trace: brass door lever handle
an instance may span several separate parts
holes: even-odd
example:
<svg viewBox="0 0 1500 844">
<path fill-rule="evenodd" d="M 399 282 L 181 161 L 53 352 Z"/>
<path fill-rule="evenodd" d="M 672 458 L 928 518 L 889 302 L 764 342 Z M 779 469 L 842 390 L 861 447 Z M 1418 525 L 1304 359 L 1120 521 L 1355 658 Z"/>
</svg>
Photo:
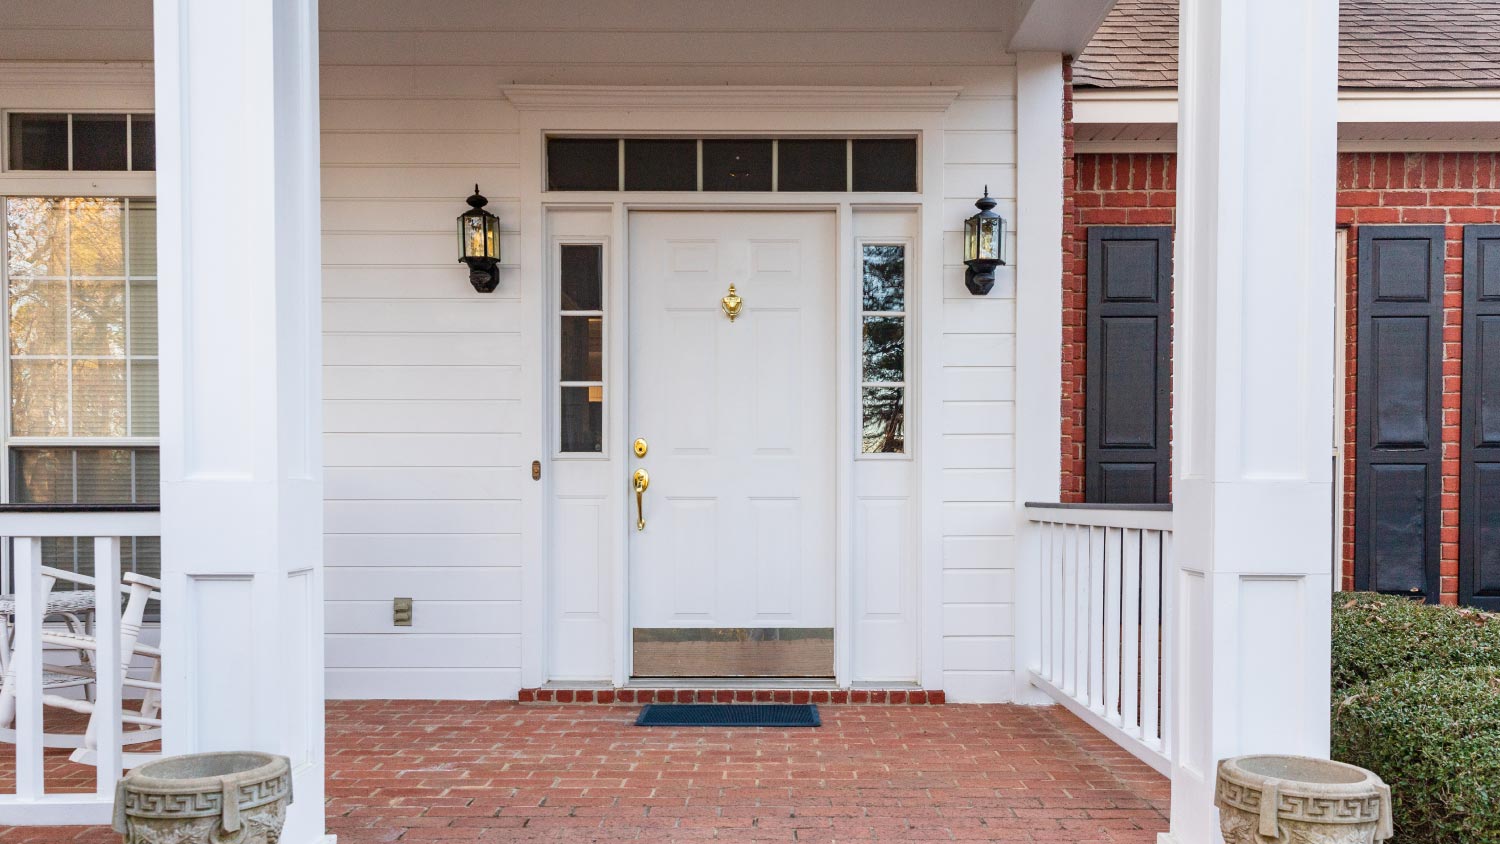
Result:
<svg viewBox="0 0 1500 844">
<path fill-rule="evenodd" d="M 638 531 L 644 530 L 646 524 L 643 514 L 643 495 L 649 486 L 650 480 L 649 475 L 644 468 L 638 468 L 633 475 L 632 479 L 637 503 L 638 516 L 636 526 Z"/>
</svg>

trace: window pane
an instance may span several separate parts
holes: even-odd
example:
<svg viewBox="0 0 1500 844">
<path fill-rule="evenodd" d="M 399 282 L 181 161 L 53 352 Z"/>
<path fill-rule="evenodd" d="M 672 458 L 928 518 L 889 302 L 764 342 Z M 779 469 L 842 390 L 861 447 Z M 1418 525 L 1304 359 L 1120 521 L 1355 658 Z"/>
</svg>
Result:
<svg viewBox="0 0 1500 844">
<path fill-rule="evenodd" d="M 866 192 L 877 191 L 907 192 L 916 190 L 916 139 L 856 139 L 852 142 L 853 150 L 853 190 Z"/>
<path fill-rule="evenodd" d="M 68 169 L 67 147 L 68 143 L 67 114 L 28 114 L 12 113 L 10 117 L 10 146 L 9 165 L 11 170 L 50 170 L 59 171 Z"/>
<path fill-rule="evenodd" d="M 13 360 L 11 366 L 12 394 L 12 433 L 17 436 L 64 436 L 68 434 L 68 363 L 63 361 Z"/>
<path fill-rule="evenodd" d="M 697 186 L 697 142 L 693 140 L 625 140 L 625 190 L 658 191 L 694 191 Z"/>
<path fill-rule="evenodd" d="M 76 454 L 76 480 L 77 500 L 81 503 L 133 503 L 133 462 L 131 452 L 123 449 L 79 449 Z"/>
<path fill-rule="evenodd" d="M 43 198 L 12 198 L 5 199 L 8 270 L 12 279 L 21 276 L 45 276 L 64 277 L 67 273 L 67 234 L 65 201 Z"/>
<path fill-rule="evenodd" d="M 156 449 L 90 448 L 44 448 L 22 447 L 11 450 L 12 497 L 18 503 L 159 503 L 159 457 Z"/>
<path fill-rule="evenodd" d="M 130 333 L 130 353 L 134 355 L 156 355 L 158 351 L 157 306 L 156 298 L 157 283 L 153 281 L 133 281 L 129 283 Z"/>
<path fill-rule="evenodd" d="M 905 251 L 902 245 L 865 245 L 863 249 L 863 309 L 867 311 L 904 311 L 905 263 Z"/>
<path fill-rule="evenodd" d="M 12 449 L 11 471 L 12 499 L 17 503 L 74 503 L 74 488 L 73 453 L 71 449 L 25 449 Z"/>
<path fill-rule="evenodd" d="M 154 171 L 156 167 L 155 132 L 154 115 L 138 115 L 131 115 L 131 169 L 137 171 Z"/>
<path fill-rule="evenodd" d="M 602 386 L 561 388 L 561 451 L 566 452 L 602 452 Z"/>
<path fill-rule="evenodd" d="M 904 382 L 904 317 L 864 317 L 863 363 L 863 380 L 867 382 Z"/>
<path fill-rule="evenodd" d="M 159 436 L 159 412 L 158 363 L 153 360 L 133 360 L 130 364 L 131 436 Z"/>
<path fill-rule="evenodd" d="M 602 247 L 595 245 L 562 245 L 561 250 L 560 272 L 561 288 L 561 309 L 566 310 L 602 310 Z"/>
<path fill-rule="evenodd" d="M 778 178 L 777 191 L 827 191 L 842 192 L 847 190 L 847 142 L 843 139 L 789 139 L 779 141 L 777 153 Z"/>
<path fill-rule="evenodd" d="M 122 436 L 127 435 L 125 365 L 123 360 L 82 359 L 74 361 L 72 370 L 73 436 Z"/>
<path fill-rule="evenodd" d="M 602 319 L 598 317 L 569 316 L 562 318 L 561 343 L 561 381 L 602 381 Z"/>
<path fill-rule="evenodd" d="M 560 191 L 601 190 L 610 191 L 619 190 L 619 145 L 617 139 L 586 139 L 552 138 L 547 145 L 548 190 Z"/>
<path fill-rule="evenodd" d="M 125 281 L 75 280 L 72 285 L 71 314 L 72 353 L 77 355 L 120 356 L 125 354 Z"/>
<path fill-rule="evenodd" d="M 770 191 L 772 187 L 771 171 L 772 151 L 772 142 L 768 140 L 703 140 L 703 191 Z"/>
<path fill-rule="evenodd" d="M 904 453 L 904 389 L 891 387 L 867 387 L 862 390 L 862 402 L 863 420 L 861 449 L 863 453 Z"/>
<path fill-rule="evenodd" d="M 69 253 L 71 274 L 76 278 L 82 276 L 124 276 L 123 201 L 116 199 L 90 198 L 70 199 L 70 228 Z"/>
<path fill-rule="evenodd" d="M 126 570 L 154 578 L 160 578 L 161 562 L 160 539 L 156 537 L 138 537 L 125 540 L 122 544 L 122 568 Z M 146 620 L 156 620 L 159 616 L 159 609 L 154 601 L 147 603 Z"/>
<path fill-rule="evenodd" d="M 128 217 L 129 237 L 129 272 L 132 277 L 154 277 L 157 273 L 156 246 L 156 204 L 154 200 L 130 200 Z"/>
<path fill-rule="evenodd" d="M 60 355 L 66 353 L 67 282 L 59 280 L 31 280 L 20 278 L 11 281 L 9 294 L 11 354 L 38 355 Z"/>
<path fill-rule="evenodd" d="M 160 469 L 159 450 L 153 449 L 136 449 L 136 502 L 141 503 L 160 503 L 160 487 L 159 483 Z"/>
<path fill-rule="evenodd" d="M 126 130 L 126 117 L 122 114 L 74 114 L 73 119 L 73 171 L 122 171 L 127 169 Z"/>
</svg>

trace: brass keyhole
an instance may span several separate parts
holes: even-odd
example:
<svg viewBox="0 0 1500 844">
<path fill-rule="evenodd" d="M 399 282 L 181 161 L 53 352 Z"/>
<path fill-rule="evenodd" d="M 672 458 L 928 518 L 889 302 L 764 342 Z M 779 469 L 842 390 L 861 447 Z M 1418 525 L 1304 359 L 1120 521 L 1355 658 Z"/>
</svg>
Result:
<svg viewBox="0 0 1500 844">
<path fill-rule="evenodd" d="M 648 443 L 642 438 L 638 438 L 634 441 L 633 448 L 633 452 L 637 458 L 644 458 L 648 452 Z"/>
</svg>

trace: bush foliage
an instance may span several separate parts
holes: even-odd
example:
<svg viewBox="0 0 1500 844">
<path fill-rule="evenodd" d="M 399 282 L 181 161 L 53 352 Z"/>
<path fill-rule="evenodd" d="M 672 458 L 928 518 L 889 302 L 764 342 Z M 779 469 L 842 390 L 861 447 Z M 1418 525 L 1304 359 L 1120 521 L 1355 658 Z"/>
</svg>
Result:
<svg viewBox="0 0 1500 844">
<path fill-rule="evenodd" d="M 1421 604 L 1403 597 L 1363 593 L 1336 593 L 1332 621 L 1332 685 L 1334 697 L 1357 684 L 1411 671 L 1489 666 L 1500 667 L 1500 615 L 1450 607 Z"/>
<path fill-rule="evenodd" d="M 1333 758 L 1373 770 L 1392 788 L 1396 840 L 1404 844 L 1493 844 L 1500 841 L 1500 667 L 1485 666 L 1393 673 L 1335 694 L 1332 725 Z M 1406 624 L 1378 628 L 1401 631 L 1395 641 L 1430 646 L 1424 637 L 1413 639 Z M 1438 648 L 1444 658 L 1472 651 Z M 1335 617 L 1361 606 L 1336 608 Z M 1457 616 L 1456 609 L 1433 608 Z M 1426 620 L 1426 612 L 1409 616 Z"/>
</svg>

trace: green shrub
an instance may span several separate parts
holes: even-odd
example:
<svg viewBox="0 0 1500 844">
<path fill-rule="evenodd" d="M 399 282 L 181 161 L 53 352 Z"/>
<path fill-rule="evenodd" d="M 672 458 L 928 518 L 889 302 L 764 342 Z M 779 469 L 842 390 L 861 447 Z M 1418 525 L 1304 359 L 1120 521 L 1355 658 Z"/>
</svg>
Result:
<svg viewBox="0 0 1500 844">
<path fill-rule="evenodd" d="M 1332 685 L 1334 697 L 1357 684 L 1408 671 L 1500 665 L 1500 616 L 1466 609 L 1422 604 L 1403 597 L 1361 593 L 1337 593 L 1334 597 L 1332 620 Z"/>
<path fill-rule="evenodd" d="M 1332 725 L 1333 758 L 1373 770 L 1384 779 L 1393 791 L 1395 840 L 1403 844 L 1494 844 L 1500 841 L 1500 667 L 1482 667 L 1398 673 L 1353 688 L 1334 698 Z"/>
</svg>

